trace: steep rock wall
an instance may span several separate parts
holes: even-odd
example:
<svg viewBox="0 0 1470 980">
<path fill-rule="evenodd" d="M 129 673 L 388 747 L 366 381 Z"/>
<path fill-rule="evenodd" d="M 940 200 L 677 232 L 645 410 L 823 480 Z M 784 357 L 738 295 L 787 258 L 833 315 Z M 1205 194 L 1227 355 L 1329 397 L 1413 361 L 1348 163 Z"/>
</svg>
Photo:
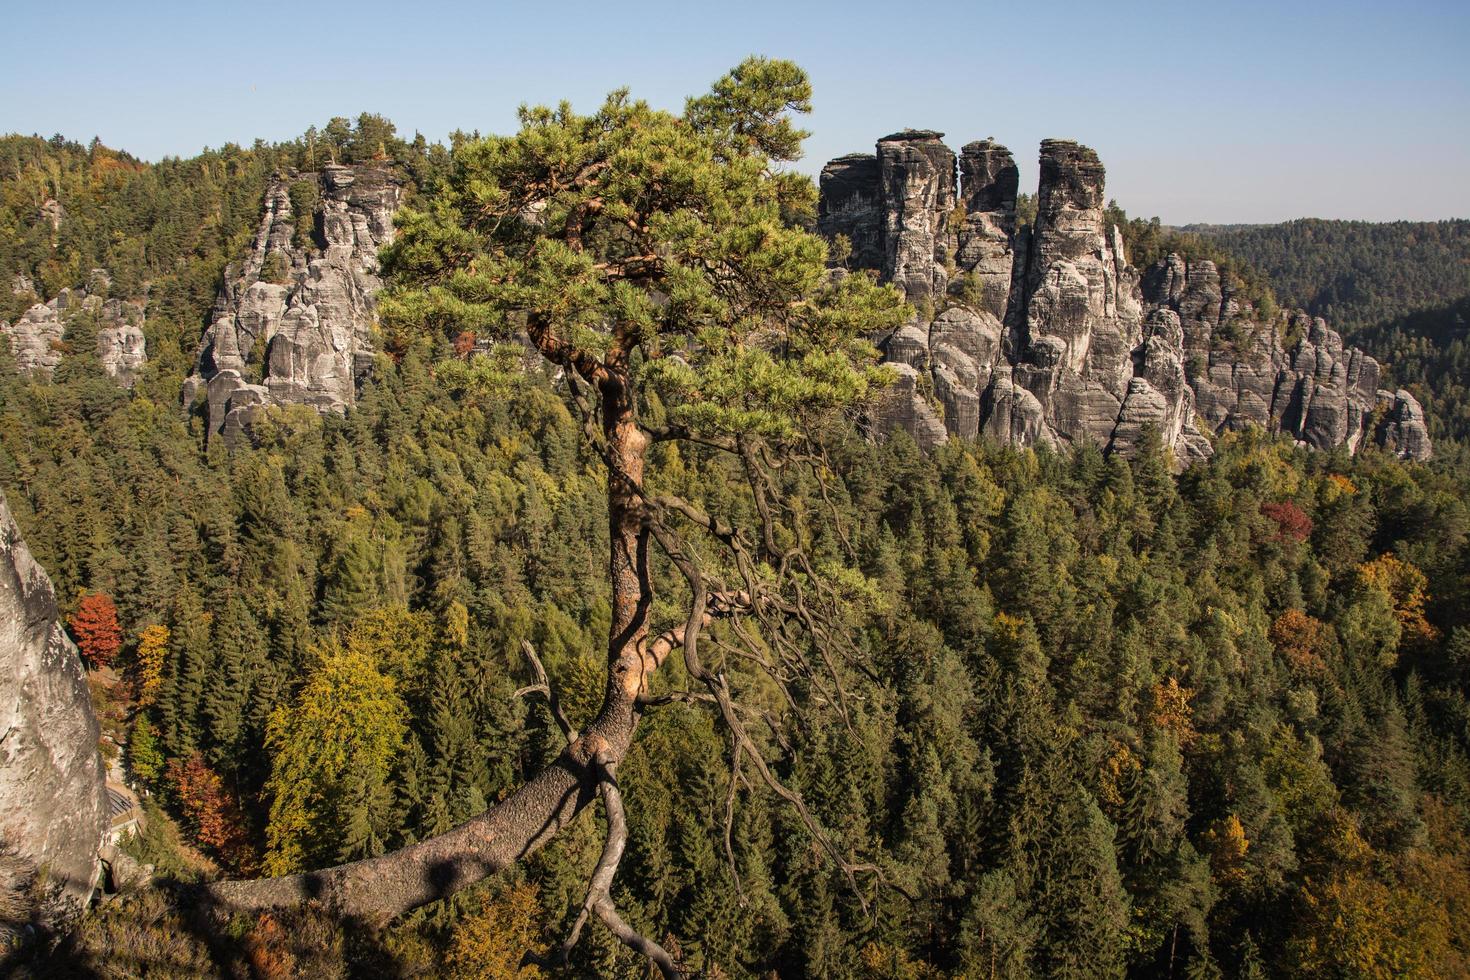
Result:
<svg viewBox="0 0 1470 980">
<path fill-rule="evenodd" d="M 194 375 L 184 383 L 183 400 L 189 406 L 201 392 L 206 397 L 209 432 L 238 438 L 262 405 L 306 404 L 322 412 L 341 411 L 355 403 L 357 386 L 370 368 L 374 357 L 375 297 L 382 284 L 378 274 L 377 250 L 393 238 L 393 218 L 401 199 L 402 181 L 384 167 L 327 165 L 319 174 L 278 174 L 266 192 L 262 219 L 249 255 L 228 270 L 210 324 L 202 339 Z M 291 193 L 294 186 L 300 199 L 315 199 L 309 214 L 297 214 Z M 297 228 L 309 220 L 310 229 Z"/>
<path fill-rule="evenodd" d="M 1012 444 L 1064 446 L 1086 443 L 1131 454 L 1151 427 L 1184 465 L 1211 453 L 1207 434 L 1256 424 L 1315 448 L 1346 446 L 1351 452 L 1370 439 L 1405 457 L 1426 458 L 1431 450 L 1419 406 L 1405 393 L 1379 392 L 1377 362 L 1345 344 L 1323 321 L 1292 312 L 1267 322 L 1222 284 L 1213 263 L 1170 257 L 1142 275 L 1129 264 L 1120 232 L 1105 220 L 1105 170 L 1094 151 L 1069 140 L 1045 140 L 1041 146 L 1036 219 L 1023 227 L 1016 216 L 1018 172 L 1010 152 L 990 139 L 967 144 L 957 159 L 934 131 L 908 130 L 878 141 L 876 156 L 852 155 L 834 160 L 822 171 L 818 230 L 853 244 L 844 261 L 849 270 L 870 270 L 900 288 L 918 313 L 914 320 L 877 340 L 887 359 L 900 367 L 899 385 L 874 409 L 879 429 L 903 428 L 924 446 L 981 433 Z M 1299 337 L 1288 350 L 1283 337 Z"/>
<path fill-rule="evenodd" d="M 66 893 L 81 902 L 90 895 L 98 870 L 98 852 L 108 821 L 103 769 L 98 750 L 99 731 L 78 652 L 61 628 L 51 581 L 30 554 L 4 499 L 0 494 L 0 679 L 0 817 L 0 839 L 62 884 Z"/>
</svg>

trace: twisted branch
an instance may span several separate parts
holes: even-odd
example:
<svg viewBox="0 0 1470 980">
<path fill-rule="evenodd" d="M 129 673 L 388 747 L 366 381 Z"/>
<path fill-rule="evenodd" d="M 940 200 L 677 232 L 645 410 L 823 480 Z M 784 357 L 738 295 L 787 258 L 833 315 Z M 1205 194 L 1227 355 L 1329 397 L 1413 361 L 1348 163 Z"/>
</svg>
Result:
<svg viewBox="0 0 1470 980">
<path fill-rule="evenodd" d="M 619 914 L 611 898 L 610 890 L 626 847 L 627 837 L 626 813 L 616 778 L 616 760 L 604 753 L 598 753 L 591 762 L 598 775 L 600 791 L 608 821 L 608 832 L 603 851 L 591 876 L 587 893 L 578 916 L 566 938 L 552 955 L 540 958 L 527 953 L 524 961 L 550 967 L 565 966 L 590 915 L 594 913 L 620 941 L 655 964 L 667 980 L 679 980 L 687 974 L 660 944 L 636 931 Z"/>
<path fill-rule="evenodd" d="M 579 738 L 579 734 L 566 716 L 556 693 L 550 684 L 547 673 L 534 648 L 528 640 L 522 640 L 522 651 L 532 666 L 537 683 L 520 688 L 512 695 L 518 698 L 537 692 L 546 698 L 552 715 L 569 745 L 573 743 Z"/>
</svg>

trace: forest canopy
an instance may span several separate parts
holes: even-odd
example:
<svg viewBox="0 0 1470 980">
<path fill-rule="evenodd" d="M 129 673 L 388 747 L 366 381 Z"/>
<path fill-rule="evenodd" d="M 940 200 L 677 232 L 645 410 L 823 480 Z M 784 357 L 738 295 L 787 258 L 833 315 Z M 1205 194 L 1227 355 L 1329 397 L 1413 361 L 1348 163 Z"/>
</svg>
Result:
<svg viewBox="0 0 1470 980">
<path fill-rule="evenodd" d="M 114 682 L 99 696 L 105 728 L 156 817 L 132 847 L 169 887 L 315 870 L 421 849 L 555 777 L 557 834 L 492 875 L 448 863 L 427 904 L 372 930 L 267 898 L 220 929 L 165 887 L 93 911 L 34 972 L 453 976 L 641 976 L 653 948 L 690 974 L 751 977 L 1454 976 L 1470 971 L 1470 470 L 1458 452 L 1413 465 L 1376 451 L 1311 453 L 1254 431 L 1228 435 L 1180 477 L 1155 438 L 1133 458 L 953 441 L 926 455 L 903 435 L 874 443 L 857 425 L 862 399 L 881 382 L 864 330 L 905 313 L 893 294 L 863 277 L 827 278 L 825 245 L 801 230 L 814 192 L 787 169 L 810 88 L 794 65 L 754 60 L 673 115 L 617 93 L 592 113 L 532 108 L 512 137 L 403 142 L 371 116 L 279 146 L 233 147 L 149 166 L 102 147 L 11 137 L 0 143 L 4 273 L 61 289 L 75 270 L 131 263 L 149 298 L 149 368 L 132 394 L 117 389 L 74 344 L 52 378 L 22 378 L 0 342 L 0 482 L 31 547 Z M 231 450 L 179 412 L 179 392 L 225 265 L 247 244 L 271 172 L 320 165 L 320 155 L 397 161 L 412 183 L 388 270 L 384 354 L 345 416 L 277 408 Z M 89 232 L 51 246 L 36 197 L 56 199 Z M 539 352 L 474 356 L 455 340 L 467 329 Z M 1424 328 L 1412 343 L 1438 353 L 1443 335 Z M 1452 440 L 1468 432 L 1456 414 L 1438 421 Z M 596 890 L 617 838 L 616 878 Z"/>
</svg>

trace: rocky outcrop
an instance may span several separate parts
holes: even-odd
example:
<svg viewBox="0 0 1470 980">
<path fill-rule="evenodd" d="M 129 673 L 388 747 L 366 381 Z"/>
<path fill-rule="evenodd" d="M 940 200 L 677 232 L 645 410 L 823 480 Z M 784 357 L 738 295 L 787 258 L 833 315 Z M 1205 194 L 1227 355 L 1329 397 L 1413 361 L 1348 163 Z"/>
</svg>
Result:
<svg viewBox="0 0 1470 980">
<path fill-rule="evenodd" d="M 37 303 L 28 308 L 13 324 L 0 321 L 0 332 L 8 337 L 17 369 L 33 378 L 42 373 L 49 375 L 60 363 L 63 348 L 62 339 L 65 329 L 58 312 L 57 299 L 48 304 Z"/>
<path fill-rule="evenodd" d="M 146 363 L 143 303 L 106 297 L 112 283 L 104 269 L 93 269 L 85 285 L 74 289 L 64 289 L 51 301 L 32 305 L 12 324 L 0 323 L 0 332 L 8 337 L 18 370 L 32 377 L 49 376 L 59 365 L 67 346 L 63 338 L 79 317 L 91 317 L 86 326 L 96 330 L 96 352 L 104 370 L 124 387 L 132 387 Z M 15 283 L 14 291 L 34 291 L 29 280 Z"/>
<path fill-rule="evenodd" d="M 990 316 L 997 325 L 1006 317 L 1014 271 L 1019 171 L 1009 150 L 989 139 L 965 144 L 960 155 L 961 193 L 964 219 L 957 231 L 955 263 L 961 278 L 957 292 L 975 309 Z"/>
<path fill-rule="evenodd" d="M 820 179 L 822 190 L 818 211 L 818 230 L 830 239 L 845 236 L 850 249 L 847 261 L 855 268 L 878 269 L 883 263 L 883 213 L 881 207 L 880 173 L 877 157 L 871 154 L 853 154 L 832 160 L 823 168 Z"/>
<path fill-rule="evenodd" d="M 51 582 L 30 554 L 3 498 L 0 494 L 0 676 L 6 680 L 0 688 L 0 839 L 29 863 L 46 871 L 71 897 L 83 902 L 90 895 L 98 870 L 98 853 L 108 822 L 103 769 L 98 750 L 99 725 L 93 713 L 83 669 L 76 650 L 61 628 Z"/>
<path fill-rule="evenodd" d="M 403 183 L 389 170 L 381 167 L 328 165 L 318 174 L 278 174 L 266 192 L 262 219 L 249 255 L 230 268 L 199 350 L 195 374 L 184 383 L 184 402 L 189 406 L 201 391 L 206 397 L 210 432 L 233 438 L 246 431 L 254 415 L 267 405 L 304 404 L 323 412 L 344 410 L 355 403 L 357 387 L 371 367 L 375 351 L 375 296 L 380 287 L 377 250 L 391 240 Z"/>
<path fill-rule="evenodd" d="M 1400 389 L 1394 393 L 1384 390 L 1378 392 L 1380 402 L 1386 409 L 1375 434 L 1378 444 L 1402 458 L 1425 460 L 1432 456 L 1432 447 L 1422 408 L 1416 399 L 1406 390 Z"/>
<path fill-rule="evenodd" d="M 1058 443 L 1089 442 L 1104 447 L 1110 444 L 1127 398 L 1139 403 L 1128 415 L 1153 415 L 1162 396 L 1144 374 L 1135 374 L 1134 351 L 1142 355 L 1142 310 L 1137 294 L 1137 277 L 1125 260 L 1120 234 L 1103 220 L 1103 169 L 1094 152 L 1070 141 L 1043 141 L 1037 217 L 1030 237 L 1018 324 L 1015 377 L 1041 401 L 1051 437 Z"/>
<path fill-rule="evenodd" d="M 1145 273 L 1141 295 L 1155 313 L 1174 313 L 1180 320 L 1187 381 L 1195 394 L 1196 412 L 1208 430 L 1218 432 L 1253 425 L 1289 435 L 1306 446 L 1322 449 L 1343 446 L 1354 452 L 1365 440 L 1378 399 L 1379 364 L 1364 353 L 1348 346 L 1323 320 L 1295 310 L 1268 317 L 1259 314 L 1244 297 L 1235 296 L 1211 260 L 1189 261 L 1172 254 Z M 1285 338 L 1298 338 L 1288 346 Z M 1415 446 L 1416 458 L 1423 447 Z"/>
<path fill-rule="evenodd" d="M 1375 360 L 1348 346 L 1322 321 L 1297 312 L 1263 319 L 1225 283 L 1212 263 L 1171 256 L 1142 275 L 1129 264 L 1120 231 L 1105 218 L 1104 168 L 1093 150 L 1068 140 L 1046 140 L 1041 145 L 1037 214 L 1029 228 L 1017 222 L 1018 171 L 1008 150 L 991 139 L 966 144 L 957 160 L 934 131 L 910 130 L 879 140 L 876 155 L 840 157 L 822 170 L 818 230 L 855 243 L 844 264 L 851 270 L 867 269 L 899 288 L 917 311 L 916 319 L 875 341 L 901 374 L 895 388 L 872 410 L 876 430 L 904 429 L 922 444 L 980 434 L 1014 444 L 1063 447 L 1085 443 L 1130 454 L 1152 430 L 1182 465 L 1211 454 L 1210 434 L 1256 424 L 1312 447 L 1358 447 L 1369 438 L 1408 458 L 1427 458 L 1429 447 L 1418 406 L 1393 395 L 1382 424 L 1372 427 L 1380 372 Z"/>
<path fill-rule="evenodd" d="M 903 363 L 894 363 L 895 382 L 879 396 L 875 410 L 890 426 L 908 431 L 922 449 L 931 449 L 945 442 L 947 438 L 945 426 L 923 391 L 925 375 L 911 366 Z"/>
<path fill-rule="evenodd" d="M 948 221 L 956 203 L 955 155 L 942 141 L 942 133 L 924 130 L 908 130 L 884 138 L 877 143 L 883 223 L 883 255 L 882 272 L 885 279 L 902 287 L 911 303 L 922 307 L 944 297 L 947 287 Z"/>
<path fill-rule="evenodd" d="M 97 336 L 97 354 L 105 371 L 124 387 L 131 388 L 141 373 L 147 359 L 143 324 L 144 304 L 109 300 L 102 308 Z"/>
</svg>

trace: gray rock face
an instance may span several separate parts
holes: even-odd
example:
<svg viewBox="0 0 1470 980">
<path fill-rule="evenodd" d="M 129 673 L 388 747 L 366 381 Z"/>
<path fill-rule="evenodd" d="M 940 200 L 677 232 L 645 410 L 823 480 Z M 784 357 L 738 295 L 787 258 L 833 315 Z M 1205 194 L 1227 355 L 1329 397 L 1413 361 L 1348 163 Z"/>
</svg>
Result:
<svg viewBox="0 0 1470 980">
<path fill-rule="evenodd" d="M 1256 425 L 1290 436 L 1308 447 L 1323 449 L 1342 445 L 1355 452 L 1368 437 L 1407 458 L 1425 459 L 1431 451 L 1419 408 L 1378 389 L 1381 371 L 1375 359 L 1347 345 L 1323 320 L 1299 311 L 1285 311 L 1268 321 L 1223 284 L 1213 261 L 1190 262 L 1172 254 L 1144 274 L 1142 294 L 1153 315 L 1173 312 L 1180 319 L 1187 380 L 1195 395 L 1197 413 L 1207 429 L 1216 432 Z M 1387 420 L 1374 432 L 1369 432 L 1373 412 L 1380 399 L 1392 403 L 1388 417 L 1402 417 L 1406 428 L 1394 428 Z M 1288 349 L 1283 338 L 1298 337 Z"/>
<path fill-rule="evenodd" d="M 33 377 L 42 372 L 49 374 L 60 364 L 62 349 L 62 337 L 65 329 L 54 301 L 49 304 L 36 304 L 27 309 L 12 325 L 0 321 L 0 331 L 9 337 L 12 351 L 17 367 L 21 372 Z"/>
<path fill-rule="evenodd" d="M 1420 404 L 1408 391 L 1401 389 L 1395 392 L 1383 391 L 1378 392 L 1380 402 L 1388 404 L 1387 410 L 1375 433 L 1377 444 L 1403 458 L 1426 460 L 1432 456 L 1432 446 Z"/>
<path fill-rule="evenodd" d="M 1151 399 L 1150 386 L 1132 385 L 1134 349 L 1142 342 L 1141 309 L 1136 293 L 1136 276 L 1124 257 L 1120 235 L 1103 220 L 1103 169 L 1094 152 L 1071 141 L 1048 140 L 1042 143 L 1038 214 L 1030 241 L 1019 319 L 1016 379 L 1042 402 L 1053 437 L 1060 443 L 1087 441 L 1103 447 L 1109 445 L 1126 397 Z"/>
<path fill-rule="evenodd" d="M 942 141 L 942 133 L 924 130 L 908 130 L 881 139 L 877 145 L 883 217 L 883 277 L 901 288 L 910 303 L 920 308 L 944 297 L 947 288 L 948 222 L 956 201 L 955 155 Z"/>
<path fill-rule="evenodd" d="M 880 203 L 881 197 L 880 174 L 877 157 L 871 154 L 853 154 L 830 161 L 822 170 L 819 178 L 820 192 L 818 215 L 818 230 L 830 240 L 840 235 L 848 239 L 851 251 L 848 261 L 853 268 L 878 269 L 883 261 L 883 214 Z"/>
<path fill-rule="evenodd" d="M 892 365 L 897 379 L 880 397 L 873 409 L 875 421 L 881 431 L 903 430 L 909 434 L 922 449 L 929 450 L 943 443 L 947 437 L 945 426 L 933 409 L 922 391 L 920 372 L 906 363 L 896 362 Z"/>
<path fill-rule="evenodd" d="M 98 870 L 98 853 L 107 824 L 104 773 L 97 747 L 99 732 L 77 651 L 60 627 L 51 581 L 29 553 L 4 499 L 0 494 L 0 676 L 6 679 L 0 690 L 0 837 L 22 856 L 61 882 L 67 894 L 81 902 L 90 895 Z"/>
<path fill-rule="evenodd" d="M 8 336 L 18 369 L 29 376 L 48 375 L 59 366 L 64 349 L 63 336 L 74 318 L 85 315 L 95 318 L 97 330 L 96 351 L 105 371 L 124 387 L 131 388 L 147 361 L 144 331 L 144 307 L 143 303 L 105 298 L 112 282 L 103 269 L 93 269 L 84 287 L 64 289 L 50 302 L 33 304 L 13 325 L 0 322 L 0 332 Z M 28 281 L 23 284 L 27 291 L 34 289 Z M 21 291 L 22 283 L 17 283 L 16 290 Z"/>
<path fill-rule="evenodd" d="M 54 233 L 58 232 L 66 216 L 65 208 L 56 200 L 48 198 L 38 209 L 38 214 L 40 218 L 50 224 Z"/>
<path fill-rule="evenodd" d="M 1017 225 L 1016 208 L 1019 173 L 1009 150 L 990 140 L 969 143 L 963 147 L 960 158 L 961 196 L 965 217 L 957 233 L 956 265 L 962 276 L 958 292 L 974 307 L 990 314 L 998 322 L 1004 319 L 1010 299 Z"/>
<path fill-rule="evenodd" d="M 97 353 L 104 369 L 124 387 L 132 388 L 147 361 L 143 326 L 144 304 L 108 299 L 99 312 L 99 326 L 97 338 Z"/>
<path fill-rule="evenodd" d="M 1244 298 L 1233 296 L 1212 263 L 1171 256 L 1141 275 L 1127 261 L 1120 230 L 1105 220 L 1104 168 L 1093 151 L 1072 141 L 1046 140 L 1041 145 L 1037 216 L 1031 228 L 1017 226 L 1018 171 L 1008 150 L 991 140 L 970 142 L 957 160 L 933 131 L 910 130 L 879 140 L 876 156 L 856 155 L 836 159 L 822 171 L 818 230 L 854 242 L 848 268 L 867 269 L 901 288 L 920 316 L 877 342 L 900 379 L 873 414 L 877 428 L 902 427 L 922 443 L 981 434 L 1020 446 L 1092 444 L 1114 452 L 1133 453 L 1152 429 L 1182 466 L 1212 454 L 1208 434 L 1252 424 L 1290 435 L 1306 446 L 1359 448 L 1366 435 L 1406 457 L 1425 458 L 1430 448 L 1418 406 L 1395 395 L 1382 425 L 1369 434 L 1380 371 L 1374 359 L 1346 345 L 1324 322 L 1296 312 L 1262 324 Z M 1283 337 L 1299 337 L 1288 351 Z"/>
<path fill-rule="evenodd" d="M 323 412 L 344 410 L 355 403 L 357 386 L 371 368 L 375 350 L 375 296 L 380 287 L 377 250 L 390 241 L 403 184 L 390 171 L 377 167 L 328 165 L 318 174 L 279 174 L 266 193 L 264 213 L 249 256 L 228 271 L 211 323 L 202 340 L 194 375 L 186 382 L 183 394 L 187 406 L 202 389 L 207 395 L 210 432 L 236 438 L 246 431 L 250 420 L 266 405 L 305 404 Z M 310 215 L 294 213 L 291 186 L 304 185 L 318 200 Z M 311 221 L 309 244 L 299 232 L 298 221 Z"/>
</svg>

